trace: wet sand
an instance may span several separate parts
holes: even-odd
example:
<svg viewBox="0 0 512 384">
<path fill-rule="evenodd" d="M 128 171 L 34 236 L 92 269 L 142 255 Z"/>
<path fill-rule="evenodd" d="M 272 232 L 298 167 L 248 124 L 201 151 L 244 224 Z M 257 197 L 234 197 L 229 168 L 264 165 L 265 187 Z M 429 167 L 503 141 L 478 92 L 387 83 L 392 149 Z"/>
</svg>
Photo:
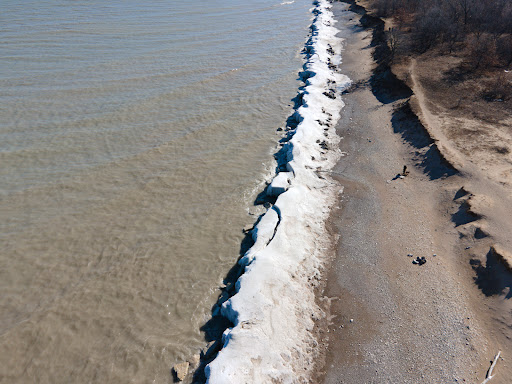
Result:
<svg viewBox="0 0 512 384">
<path fill-rule="evenodd" d="M 331 299 L 329 329 L 322 333 L 323 342 L 327 344 L 324 367 L 317 372 L 314 382 L 329 384 L 340 383 L 430 383 L 483 382 L 490 361 L 500 349 L 507 348 L 509 342 L 498 335 L 482 293 L 474 282 L 474 271 L 470 264 L 472 250 L 477 239 L 460 237 L 457 219 L 464 198 L 459 191 L 465 180 L 459 173 L 449 171 L 443 161 L 428 144 L 429 138 L 416 126 L 417 121 L 401 108 L 405 100 L 385 100 L 369 82 L 375 64 L 371 56 L 371 31 L 360 28 L 359 15 L 348 11 L 348 4 L 335 2 L 333 10 L 339 21 L 337 25 L 345 39 L 342 69 L 356 84 L 343 98 L 345 105 L 337 132 L 343 138 L 339 148 L 347 154 L 333 170 L 333 177 L 345 188 L 338 207 L 331 215 L 330 224 L 332 232 L 339 235 L 336 258 L 326 273 L 326 288 L 322 295 Z M 506 383 L 510 368 L 506 358 L 498 362 L 492 383 Z M 411 173 L 403 179 L 397 177 L 405 164 Z M 419 265 L 411 263 L 417 256 L 426 258 L 426 264 Z"/>
</svg>

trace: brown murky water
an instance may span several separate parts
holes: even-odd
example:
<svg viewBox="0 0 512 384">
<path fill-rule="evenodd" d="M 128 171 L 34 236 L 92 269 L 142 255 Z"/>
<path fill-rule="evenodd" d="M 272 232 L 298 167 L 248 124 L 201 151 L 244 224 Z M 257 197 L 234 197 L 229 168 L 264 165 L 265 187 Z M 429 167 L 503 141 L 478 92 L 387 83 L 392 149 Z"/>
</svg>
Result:
<svg viewBox="0 0 512 384">
<path fill-rule="evenodd" d="M 0 343 L 0 383 L 170 382 L 169 368 L 177 361 L 188 357 L 205 343 L 199 327 L 208 319 L 217 294 L 217 286 L 238 257 L 243 225 L 254 222 L 252 202 L 272 169 L 277 127 L 283 126 L 298 87 L 297 72 L 302 64 L 300 52 L 308 33 L 310 1 L 283 2 L 276 0 L 230 2 L 126 1 L 7 1 L 3 2 L 0 27 Z"/>
</svg>

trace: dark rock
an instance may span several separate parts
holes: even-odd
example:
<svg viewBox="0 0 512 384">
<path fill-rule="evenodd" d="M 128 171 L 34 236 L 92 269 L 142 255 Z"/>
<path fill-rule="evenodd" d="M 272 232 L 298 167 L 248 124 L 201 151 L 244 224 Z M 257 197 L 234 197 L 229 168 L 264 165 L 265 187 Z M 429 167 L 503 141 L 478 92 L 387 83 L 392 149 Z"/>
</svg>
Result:
<svg viewBox="0 0 512 384">
<path fill-rule="evenodd" d="M 324 92 L 323 95 L 332 99 L 336 99 L 336 96 L 334 91 L 330 90 L 328 91 L 330 92 Z M 331 67 L 330 69 L 332 69 Z M 332 64 L 331 65 L 332 67 Z"/>
</svg>

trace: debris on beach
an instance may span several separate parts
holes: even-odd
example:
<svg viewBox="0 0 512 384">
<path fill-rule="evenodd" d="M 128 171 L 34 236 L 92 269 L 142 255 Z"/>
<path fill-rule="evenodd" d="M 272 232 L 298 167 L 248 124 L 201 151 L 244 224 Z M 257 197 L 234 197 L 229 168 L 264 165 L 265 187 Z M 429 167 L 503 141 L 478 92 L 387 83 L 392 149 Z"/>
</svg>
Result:
<svg viewBox="0 0 512 384">
<path fill-rule="evenodd" d="M 501 353 L 501 351 L 498 351 L 497 355 L 495 356 L 494 360 L 491 361 L 491 365 L 488 371 L 487 372 L 485 380 L 481 383 L 484 384 L 486 384 L 495 376 L 492 374 L 497 362 L 500 357 Z"/>
<path fill-rule="evenodd" d="M 423 255 L 422 257 L 415 257 L 417 258 L 412 261 L 413 265 L 414 264 L 422 265 L 426 263 L 426 259 Z"/>
<path fill-rule="evenodd" d="M 329 150 L 329 148 L 327 143 L 324 139 L 324 141 L 316 140 L 316 143 L 319 144 L 320 147 L 325 150 Z"/>
<path fill-rule="evenodd" d="M 391 181 L 393 181 L 399 179 L 403 179 L 407 176 L 409 175 L 409 170 L 408 172 L 407 167 L 408 166 L 404 165 L 402 172 L 396 174 Z"/>
<path fill-rule="evenodd" d="M 336 95 L 334 91 L 335 90 L 330 89 L 329 92 L 323 92 L 323 95 L 330 98 L 331 99 L 336 99 Z"/>
</svg>

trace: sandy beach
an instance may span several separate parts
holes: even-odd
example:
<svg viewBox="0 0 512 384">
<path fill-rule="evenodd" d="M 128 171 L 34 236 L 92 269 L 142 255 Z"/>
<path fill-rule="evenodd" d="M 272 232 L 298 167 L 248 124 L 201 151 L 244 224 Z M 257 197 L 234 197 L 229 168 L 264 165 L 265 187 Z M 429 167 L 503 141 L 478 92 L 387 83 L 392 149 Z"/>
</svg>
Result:
<svg viewBox="0 0 512 384">
<path fill-rule="evenodd" d="M 333 8 L 344 43 L 342 71 L 352 79 L 354 86 L 342 96 L 345 106 L 336 132 L 343 138 L 339 147 L 346 154 L 333 170 L 333 177 L 345 188 L 338 205 L 330 215 L 330 229 L 338 239 L 336 257 L 325 275 L 325 288 L 318 300 L 330 302 L 329 327 L 320 331 L 326 348 L 323 367 L 319 364 L 314 383 L 482 383 L 497 351 L 503 353 L 495 368 L 492 383 L 508 383 L 512 374 L 509 358 L 511 329 L 510 280 L 503 257 L 489 249 L 500 235 L 505 238 L 507 219 L 489 215 L 484 217 L 495 224 L 482 224 L 483 215 L 471 211 L 472 201 L 480 201 L 463 186 L 472 185 L 474 190 L 498 191 L 480 182 L 459 163 L 450 163 L 450 141 L 443 136 L 433 137 L 432 126 L 425 125 L 425 96 L 394 95 L 375 81 L 372 39 L 372 28 L 362 28 L 360 21 L 362 10 L 357 14 L 348 10 L 348 3 L 334 2 Z M 419 94 L 413 78 L 406 84 Z M 483 229 L 501 227 L 494 236 Z M 402 178 L 398 177 L 405 165 L 410 173 Z M 412 263 L 418 257 L 425 257 L 424 265 Z M 500 199 L 511 196 L 501 193 Z"/>
</svg>

